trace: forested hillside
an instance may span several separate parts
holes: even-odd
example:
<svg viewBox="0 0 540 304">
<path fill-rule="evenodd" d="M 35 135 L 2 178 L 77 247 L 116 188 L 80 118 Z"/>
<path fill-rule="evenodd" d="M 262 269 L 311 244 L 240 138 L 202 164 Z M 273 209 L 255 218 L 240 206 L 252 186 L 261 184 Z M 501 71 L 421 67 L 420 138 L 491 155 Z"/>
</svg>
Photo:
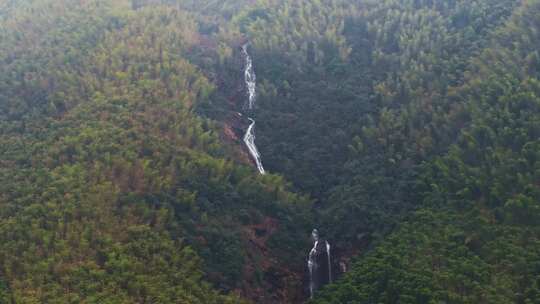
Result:
<svg viewBox="0 0 540 304">
<path fill-rule="evenodd" d="M 258 176 L 247 166 L 233 163 L 220 142 L 216 123 L 194 115 L 193 107 L 207 99 L 215 88 L 200 70 L 184 58 L 198 40 L 197 24 L 189 14 L 169 6 L 133 9 L 129 2 L 91 1 L 82 6 L 76 1 L 35 1 L 15 8 L 2 20 L 0 113 L 2 118 L 1 131 L 0 208 L 1 270 L 4 298 L 16 303 L 173 303 L 235 303 L 232 297 L 220 296 L 201 280 L 203 275 L 225 291 L 252 292 L 264 284 L 265 279 L 257 277 L 262 270 L 288 278 L 292 271 L 278 264 L 282 258 L 297 254 L 299 262 L 303 242 L 296 239 L 294 231 L 310 220 L 308 215 L 299 217 L 309 204 L 307 199 L 287 191 L 288 185 L 278 176 Z M 258 260 L 271 258 L 265 265 L 258 265 Z M 255 235 L 254 230 L 266 232 L 272 235 Z M 264 244 L 274 242 L 268 250 Z"/>
<path fill-rule="evenodd" d="M 398 229 L 364 257 L 357 259 L 351 270 L 342 281 L 326 289 L 314 303 L 477 303 L 539 303 L 540 297 L 540 227 L 540 168 L 538 162 L 540 154 L 540 91 L 538 50 L 540 46 L 540 1 L 528 1 L 516 10 L 508 22 L 494 31 L 486 47 L 471 59 L 461 85 L 451 87 L 443 99 L 462 106 L 459 120 L 463 125 L 455 141 L 442 154 L 421 165 L 419 181 L 422 192 L 418 202 L 421 208 L 400 224 Z"/>
<path fill-rule="evenodd" d="M 9 0 L 0 2 L 0 303 L 511 303 L 540 304 L 540 1 L 536 0 L 112 0 Z M 307 261 L 313 227 L 331 244 L 334 281 L 309 299 Z M 269 173 L 260 175 L 244 142 L 248 126 L 254 126 L 262 162 Z M 246 56 L 251 56 L 256 83 L 255 108 L 247 108 Z"/>
</svg>

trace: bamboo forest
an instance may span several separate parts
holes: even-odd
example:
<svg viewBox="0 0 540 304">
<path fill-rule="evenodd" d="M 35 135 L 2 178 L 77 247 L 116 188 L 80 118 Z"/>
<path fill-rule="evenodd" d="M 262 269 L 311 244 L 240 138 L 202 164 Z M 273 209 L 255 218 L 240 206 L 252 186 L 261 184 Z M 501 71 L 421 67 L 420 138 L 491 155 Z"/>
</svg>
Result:
<svg viewBox="0 0 540 304">
<path fill-rule="evenodd" d="M 540 0 L 0 0 L 0 304 L 171 304 L 511 304 L 540 304 Z"/>
</svg>

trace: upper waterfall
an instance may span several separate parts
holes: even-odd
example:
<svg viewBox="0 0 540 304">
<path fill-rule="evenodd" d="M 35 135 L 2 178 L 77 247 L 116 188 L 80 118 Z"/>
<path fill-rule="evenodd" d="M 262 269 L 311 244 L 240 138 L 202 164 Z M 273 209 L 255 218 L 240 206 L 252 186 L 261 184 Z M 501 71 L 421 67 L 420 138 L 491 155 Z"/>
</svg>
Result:
<svg viewBox="0 0 540 304">
<path fill-rule="evenodd" d="M 249 111 L 253 109 L 256 96 L 256 75 L 253 68 L 253 63 L 251 58 L 247 50 L 248 44 L 244 44 L 242 47 L 242 51 L 244 55 L 245 61 L 244 78 L 247 88 L 248 92 L 248 101 L 246 106 Z"/>
<path fill-rule="evenodd" d="M 253 110 L 256 97 L 256 76 L 253 67 L 253 63 L 251 58 L 247 50 L 248 44 L 244 44 L 242 47 L 242 51 L 245 58 L 244 79 L 247 89 L 248 100 L 245 106 L 248 110 Z M 262 164 L 261 158 L 255 143 L 255 120 L 250 117 L 248 117 L 251 123 L 248 128 L 245 134 L 243 139 L 251 155 L 256 163 L 258 171 L 262 174 L 266 174 L 265 170 Z"/>
<path fill-rule="evenodd" d="M 261 161 L 259 152 L 255 144 L 255 136 L 254 132 L 255 122 L 252 118 L 247 118 L 249 119 L 251 123 L 247 130 L 243 139 L 250 153 L 254 159 L 256 163 L 258 169 L 261 174 L 265 174 L 266 173 Z"/>
</svg>

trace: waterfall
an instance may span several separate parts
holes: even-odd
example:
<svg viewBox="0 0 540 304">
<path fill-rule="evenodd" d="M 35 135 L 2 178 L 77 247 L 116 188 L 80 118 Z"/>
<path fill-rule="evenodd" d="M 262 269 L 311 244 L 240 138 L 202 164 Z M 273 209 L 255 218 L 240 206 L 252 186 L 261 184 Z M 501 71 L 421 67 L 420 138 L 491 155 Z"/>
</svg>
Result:
<svg viewBox="0 0 540 304">
<path fill-rule="evenodd" d="M 314 293 L 323 286 L 332 282 L 331 246 L 327 240 L 320 240 L 318 229 L 313 229 L 312 234 L 312 239 L 314 243 L 313 247 L 309 252 L 307 264 L 309 272 L 309 287 L 310 297 L 313 298 Z"/>
<path fill-rule="evenodd" d="M 247 130 L 243 139 L 250 153 L 254 159 L 256 163 L 258 169 L 261 174 L 265 174 L 265 171 L 262 164 L 258 150 L 255 144 L 255 137 L 254 130 L 255 122 L 252 118 L 247 118 L 249 119 L 251 123 Z"/>
<path fill-rule="evenodd" d="M 251 58 L 247 50 L 248 44 L 243 44 L 242 49 L 245 59 L 244 77 L 248 92 L 248 98 L 247 109 L 252 111 L 256 96 L 256 75 L 253 68 L 253 63 Z"/>
<path fill-rule="evenodd" d="M 327 254 L 328 270 L 328 282 L 331 283 L 332 283 L 332 267 L 331 260 L 330 245 L 327 240 L 326 242 L 326 250 Z"/>
<path fill-rule="evenodd" d="M 245 59 L 244 78 L 246 85 L 247 89 L 248 101 L 245 107 L 249 110 L 253 109 L 256 97 L 256 76 L 254 72 L 252 60 L 247 50 L 248 43 L 242 46 L 242 51 L 244 55 Z M 249 117 L 248 118 L 251 123 L 246 132 L 243 139 L 252 157 L 256 163 L 257 168 L 262 175 L 266 173 L 262 164 L 261 157 L 256 146 L 255 141 L 255 120 Z"/>
<path fill-rule="evenodd" d="M 308 258 L 309 279 L 309 284 L 310 296 L 312 299 L 315 289 L 315 278 L 314 280 L 315 273 L 318 267 L 317 261 L 316 260 L 318 240 L 319 241 L 318 231 L 319 230 L 315 229 L 312 232 L 312 238 L 314 242 L 314 246 L 313 247 L 309 253 Z"/>
</svg>

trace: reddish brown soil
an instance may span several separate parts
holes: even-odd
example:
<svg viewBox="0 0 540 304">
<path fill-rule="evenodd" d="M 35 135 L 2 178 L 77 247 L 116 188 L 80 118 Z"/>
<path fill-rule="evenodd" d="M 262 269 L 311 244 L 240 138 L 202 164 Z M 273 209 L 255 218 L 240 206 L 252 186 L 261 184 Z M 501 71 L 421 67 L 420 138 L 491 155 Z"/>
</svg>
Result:
<svg viewBox="0 0 540 304">
<path fill-rule="evenodd" d="M 236 291 L 240 295 L 257 303 L 264 304 L 291 303 L 301 303 L 305 298 L 302 287 L 302 274 L 296 273 L 290 270 L 288 265 L 281 261 L 275 258 L 267 243 L 272 234 L 280 227 L 278 221 L 269 217 L 265 217 L 260 224 L 247 226 L 244 231 L 247 245 L 247 259 L 243 271 L 243 282 L 241 288 Z"/>
</svg>

